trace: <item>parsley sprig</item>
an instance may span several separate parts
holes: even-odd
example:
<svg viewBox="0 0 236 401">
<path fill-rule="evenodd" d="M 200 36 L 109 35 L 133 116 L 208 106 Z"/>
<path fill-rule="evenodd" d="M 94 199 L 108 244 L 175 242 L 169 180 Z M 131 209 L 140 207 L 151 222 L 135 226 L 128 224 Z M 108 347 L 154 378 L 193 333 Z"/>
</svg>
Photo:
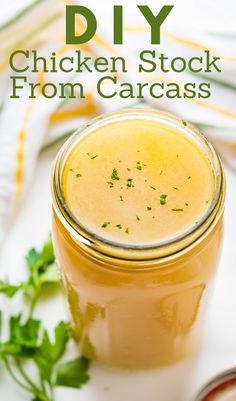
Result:
<svg viewBox="0 0 236 401">
<path fill-rule="evenodd" d="M 40 295 L 42 290 L 46 285 L 50 284 L 59 285 L 59 279 L 58 270 L 55 261 L 55 257 L 51 237 L 45 242 L 41 250 L 38 251 L 37 249 L 33 248 L 29 250 L 25 258 L 26 263 L 28 270 L 28 275 L 27 279 L 19 284 L 15 285 L 7 281 L 0 280 L 0 293 L 4 293 L 7 297 L 12 298 L 17 292 L 21 291 L 30 298 L 30 317 L 33 314 L 35 307 Z"/>
<path fill-rule="evenodd" d="M 47 330 L 43 326 L 41 321 L 33 317 L 34 310 L 45 286 L 51 284 L 58 285 L 59 280 L 51 238 L 50 237 L 39 252 L 34 248 L 30 249 L 26 256 L 26 263 L 28 270 L 28 276 L 26 280 L 18 285 L 12 284 L 7 281 L 0 281 L 0 292 L 9 298 L 13 298 L 16 293 L 21 292 L 28 297 L 29 303 L 29 310 L 28 317 L 24 318 L 22 313 L 15 316 L 11 316 L 8 320 L 8 335 L 3 339 L 1 333 L 1 329 L 3 321 L 3 315 L 0 310 L 0 358 L 6 370 L 17 385 L 30 394 L 32 401 L 54 401 L 54 389 L 58 386 L 62 386 L 79 388 L 89 380 L 88 372 L 89 366 L 89 361 L 83 356 L 78 357 L 73 360 L 65 362 L 61 362 L 62 357 L 64 357 L 68 343 L 71 338 L 71 330 L 68 323 L 62 321 L 57 324 L 54 330 L 53 336 L 50 336 Z M 32 364 L 38 376 L 35 379 L 35 371 L 31 378 Z"/>
</svg>

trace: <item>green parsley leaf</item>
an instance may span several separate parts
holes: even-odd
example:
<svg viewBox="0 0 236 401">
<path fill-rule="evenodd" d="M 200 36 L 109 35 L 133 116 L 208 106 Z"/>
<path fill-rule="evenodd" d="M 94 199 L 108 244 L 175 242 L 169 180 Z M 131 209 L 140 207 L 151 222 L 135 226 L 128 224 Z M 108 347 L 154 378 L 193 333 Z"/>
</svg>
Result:
<svg viewBox="0 0 236 401">
<path fill-rule="evenodd" d="M 55 363 L 61 358 L 65 351 L 69 338 L 69 325 L 62 321 L 57 324 L 54 330 L 54 342 L 51 341 L 49 337 L 48 333 L 45 329 L 43 339 L 38 351 L 38 355 L 42 356 L 45 359 L 51 362 L 51 363 Z"/>
<path fill-rule="evenodd" d="M 22 356 L 22 348 L 20 345 L 12 344 L 8 342 L 4 342 L 6 343 L 0 343 L 0 356 L 13 356 L 17 357 Z"/>
<path fill-rule="evenodd" d="M 36 270 L 41 271 L 45 270 L 45 268 L 55 261 L 55 258 L 51 236 L 50 236 L 49 240 L 45 242 L 43 246 L 41 251 L 39 252 L 34 248 L 30 249 L 27 255 L 26 256 L 26 262 L 28 267 L 30 271 Z"/>
<path fill-rule="evenodd" d="M 69 328 L 68 324 L 64 322 L 60 322 L 56 327 L 54 331 L 54 339 L 53 343 L 50 339 L 48 333 L 45 329 L 43 336 L 42 342 L 37 352 L 35 357 L 35 361 L 44 380 L 50 383 L 54 366 L 62 356 L 65 352 L 66 348 L 69 338 Z"/>
<path fill-rule="evenodd" d="M 33 248 L 29 250 L 25 258 L 28 268 L 31 270 L 38 261 L 39 259 L 39 252 L 34 248 Z"/>
<path fill-rule="evenodd" d="M 86 358 L 82 356 L 71 361 L 61 364 L 58 368 L 56 376 L 56 385 L 59 386 L 63 386 L 77 388 L 81 388 L 82 385 L 88 382 L 89 378 L 88 371 L 90 363 L 89 362 Z"/>
<path fill-rule="evenodd" d="M 3 319 L 2 312 L 0 309 L 0 337 L 1 339 L 2 331 L 2 321 Z"/>
<path fill-rule="evenodd" d="M 21 284 L 17 285 L 13 285 L 6 281 L 0 281 L 0 293 L 1 293 L 5 294 L 8 298 L 12 298 L 17 292 L 23 288 L 23 285 Z"/>
<path fill-rule="evenodd" d="M 26 263 L 29 271 L 28 277 L 25 282 L 23 282 L 18 285 L 14 285 L 6 281 L 0 281 L 0 293 L 4 294 L 10 298 L 14 296 L 17 292 L 22 291 L 30 297 L 31 301 L 31 305 L 30 316 L 35 308 L 35 305 L 41 293 L 42 288 L 47 284 L 59 284 L 59 277 L 56 264 L 55 263 L 55 257 L 51 237 L 49 237 L 49 240 L 45 242 L 41 250 L 39 251 L 34 248 L 30 249 L 27 254 L 25 258 Z"/>
<path fill-rule="evenodd" d="M 80 178 L 82 175 L 83 174 L 77 173 L 76 176 L 78 178 Z"/>
<path fill-rule="evenodd" d="M 42 284 L 58 284 L 60 279 L 59 276 L 58 267 L 56 263 L 53 263 L 49 265 L 46 270 L 39 275 L 39 282 Z"/>
<path fill-rule="evenodd" d="M 187 122 L 184 120 L 182 120 L 182 124 L 185 126 L 187 126 Z"/>
<path fill-rule="evenodd" d="M 26 262 L 28 267 L 30 271 L 30 276 L 28 281 L 28 285 L 29 291 L 31 286 L 35 289 L 35 291 L 39 292 L 43 284 L 50 283 L 59 283 L 59 277 L 57 274 L 57 281 L 56 278 L 56 273 L 55 258 L 51 236 L 48 241 L 44 243 L 41 251 L 39 252 L 34 248 L 30 250 L 26 256 Z M 52 275 L 53 274 L 54 278 L 52 281 Z M 48 274 L 45 273 L 49 270 Z M 46 280 L 48 276 L 48 281 Z"/>
<path fill-rule="evenodd" d="M 38 339 L 41 322 L 37 320 L 30 318 L 23 324 L 21 322 L 21 315 L 16 316 L 12 316 L 9 321 L 9 339 L 4 343 L 0 343 L 0 353 L 3 354 L 16 356 L 26 358 L 32 358 L 35 354 L 37 350 L 38 344 Z"/>
<path fill-rule="evenodd" d="M 10 320 L 10 325 L 9 329 L 10 333 L 10 343 L 21 345 L 26 347 L 35 348 L 37 345 L 39 331 L 41 323 L 39 320 L 35 320 L 31 318 L 30 318 L 23 324 L 21 324 L 21 315 L 17 315 L 19 316 L 11 317 Z"/>
</svg>

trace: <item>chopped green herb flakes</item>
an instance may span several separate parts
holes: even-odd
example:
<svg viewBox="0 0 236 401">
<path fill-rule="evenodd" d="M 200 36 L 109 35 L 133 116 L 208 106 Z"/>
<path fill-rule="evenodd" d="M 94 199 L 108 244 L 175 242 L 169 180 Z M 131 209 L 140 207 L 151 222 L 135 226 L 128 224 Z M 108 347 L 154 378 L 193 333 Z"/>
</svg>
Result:
<svg viewBox="0 0 236 401">
<path fill-rule="evenodd" d="M 167 195 L 166 194 L 162 194 L 160 197 L 160 203 L 161 205 L 165 205 L 166 203 Z"/>
<path fill-rule="evenodd" d="M 140 170 L 141 171 L 142 170 L 142 166 L 140 161 L 139 160 L 136 164 L 136 169 Z"/>
<path fill-rule="evenodd" d="M 127 187 L 129 188 L 134 187 L 133 183 L 133 179 L 132 178 L 128 178 L 127 181 Z"/>
<path fill-rule="evenodd" d="M 109 224 L 110 226 L 110 222 L 104 222 L 101 226 L 102 228 L 106 228 Z"/>
<path fill-rule="evenodd" d="M 111 179 L 114 180 L 118 180 L 121 178 L 119 178 L 117 170 L 114 168 L 111 175 Z"/>
</svg>

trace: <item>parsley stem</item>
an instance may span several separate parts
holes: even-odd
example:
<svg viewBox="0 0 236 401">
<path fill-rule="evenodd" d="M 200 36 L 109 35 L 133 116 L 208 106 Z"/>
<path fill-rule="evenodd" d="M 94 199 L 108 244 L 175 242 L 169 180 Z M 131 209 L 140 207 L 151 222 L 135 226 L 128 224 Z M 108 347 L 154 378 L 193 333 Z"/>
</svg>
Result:
<svg viewBox="0 0 236 401">
<path fill-rule="evenodd" d="M 40 378 L 41 387 L 45 394 L 46 393 L 47 393 L 45 384 L 43 378 L 42 374 L 40 373 L 39 372 Z"/>
<path fill-rule="evenodd" d="M 15 362 L 19 372 L 21 375 L 25 380 L 32 388 L 33 391 L 39 393 L 40 393 L 40 389 L 38 388 L 37 387 L 31 380 L 28 376 L 24 369 L 23 368 L 21 362 L 17 357 L 15 360 Z"/>
<path fill-rule="evenodd" d="M 51 395 L 51 400 L 49 401 L 54 401 L 55 400 L 54 393 L 54 389 L 52 384 L 50 385 Z"/>
<path fill-rule="evenodd" d="M 33 296 L 30 306 L 29 314 L 29 318 L 32 318 L 32 316 L 34 312 L 39 296 L 39 294 L 37 291 Z"/>
<path fill-rule="evenodd" d="M 2 355 L 2 359 L 5 365 L 6 369 L 13 380 L 22 388 L 28 392 L 32 394 L 32 389 L 25 384 L 21 382 L 15 374 L 11 367 L 9 362 L 6 356 Z"/>
</svg>

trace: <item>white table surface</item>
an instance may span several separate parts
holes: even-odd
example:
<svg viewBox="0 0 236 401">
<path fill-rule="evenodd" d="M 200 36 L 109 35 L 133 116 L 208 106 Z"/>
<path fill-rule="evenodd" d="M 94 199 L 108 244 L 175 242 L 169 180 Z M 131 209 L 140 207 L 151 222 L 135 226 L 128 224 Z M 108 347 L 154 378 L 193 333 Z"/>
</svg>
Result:
<svg viewBox="0 0 236 401">
<path fill-rule="evenodd" d="M 236 175 L 226 168 L 228 186 L 225 217 L 225 232 L 223 249 L 221 261 L 215 283 L 215 288 L 207 319 L 204 340 L 200 352 L 193 357 L 177 365 L 157 370 L 136 373 L 118 372 L 106 370 L 97 366 L 92 366 L 90 382 L 81 390 L 59 389 L 56 393 L 56 401 L 112 401 L 191 401 L 194 395 L 205 382 L 214 375 L 225 369 L 236 366 L 236 224 Z M 15 281 L 22 279 L 26 272 L 23 259 L 25 252 L 32 246 L 40 246 L 50 232 L 51 218 L 49 184 L 49 178 L 53 155 L 44 155 L 39 161 L 30 192 L 27 197 L 9 232 L 0 257 L 0 277 L 8 277 Z M 59 295 L 55 295 L 41 303 L 36 315 L 43 318 L 45 323 L 49 326 L 66 317 L 64 303 Z M 0 367 L 0 401 L 28 401 L 27 395 L 16 387 Z M 15 314 L 21 306 L 18 300 L 14 302 L 0 298 L 1 308 Z"/>
</svg>

